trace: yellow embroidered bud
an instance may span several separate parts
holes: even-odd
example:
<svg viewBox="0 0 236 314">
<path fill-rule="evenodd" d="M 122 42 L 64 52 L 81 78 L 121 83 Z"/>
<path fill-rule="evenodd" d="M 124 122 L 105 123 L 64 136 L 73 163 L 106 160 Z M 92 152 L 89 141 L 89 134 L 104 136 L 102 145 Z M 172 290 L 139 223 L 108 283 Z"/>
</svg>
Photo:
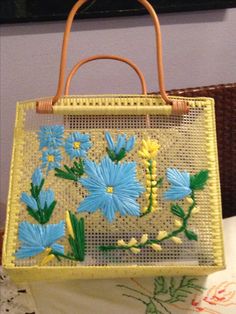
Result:
<svg viewBox="0 0 236 314">
<path fill-rule="evenodd" d="M 49 247 L 47 247 L 43 252 L 39 254 L 40 259 L 42 260 L 51 253 L 52 249 Z"/>
<path fill-rule="evenodd" d="M 157 151 L 152 151 L 154 152 L 150 152 L 149 155 L 151 159 L 152 159 L 156 158 L 157 154 Z"/>
<path fill-rule="evenodd" d="M 140 244 L 145 244 L 147 242 L 148 238 L 148 234 L 143 234 L 140 240 Z"/>
<path fill-rule="evenodd" d="M 149 160 L 148 162 L 145 158 L 143 161 L 144 165 L 148 168 L 150 165 Z"/>
<path fill-rule="evenodd" d="M 189 205 L 192 205 L 194 201 L 193 200 L 191 197 L 186 197 L 185 200 Z"/>
<path fill-rule="evenodd" d="M 152 249 L 156 251 L 161 251 L 162 249 L 162 247 L 158 244 L 155 243 L 151 244 Z"/>
<path fill-rule="evenodd" d="M 182 222 L 180 220 L 176 219 L 174 223 L 176 227 L 181 227 L 182 226 Z"/>
<path fill-rule="evenodd" d="M 144 147 L 142 150 L 143 155 L 144 153 L 145 158 L 150 158 L 150 153 L 148 151 L 148 149 L 147 151 Z"/>
<path fill-rule="evenodd" d="M 147 150 L 148 148 L 147 141 L 143 139 L 142 142 L 143 147 Z"/>
<path fill-rule="evenodd" d="M 158 202 L 154 199 L 153 201 L 152 199 L 152 204 L 153 206 L 157 206 Z"/>
<path fill-rule="evenodd" d="M 153 160 L 152 163 L 153 169 L 157 167 L 157 163 L 156 160 Z"/>
<path fill-rule="evenodd" d="M 139 252 L 142 251 L 138 248 L 133 247 L 129 249 L 134 253 L 135 254 L 141 253 Z"/>
<path fill-rule="evenodd" d="M 148 207 L 145 207 L 141 209 L 142 214 L 143 213 L 146 213 L 148 209 Z"/>
<path fill-rule="evenodd" d="M 196 206 L 192 209 L 192 213 L 191 211 L 192 214 L 196 214 L 200 211 L 200 207 Z"/>
<path fill-rule="evenodd" d="M 155 187 L 157 183 L 157 181 L 152 181 L 152 187 Z"/>
<path fill-rule="evenodd" d="M 44 251 L 45 255 L 47 255 L 53 250 L 49 247 L 47 247 Z"/>
<path fill-rule="evenodd" d="M 156 202 L 157 197 L 157 193 L 152 193 L 152 200 L 155 200 Z"/>
<path fill-rule="evenodd" d="M 161 240 L 167 236 L 168 235 L 167 231 L 159 231 L 157 238 L 157 240 Z"/>
<path fill-rule="evenodd" d="M 157 207 L 153 206 L 151 208 L 151 212 L 153 212 L 157 211 Z"/>
<path fill-rule="evenodd" d="M 151 187 L 147 187 L 146 190 L 146 192 L 150 193 L 151 191 Z"/>
<path fill-rule="evenodd" d="M 122 239 L 121 239 L 117 241 L 117 245 L 120 246 L 127 246 L 127 243 Z"/>
<path fill-rule="evenodd" d="M 157 187 L 152 187 L 152 192 L 153 194 L 157 194 L 157 189 L 158 191 Z"/>
<path fill-rule="evenodd" d="M 145 196 L 146 199 L 149 199 L 150 195 L 149 193 L 146 193 Z"/>
<path fill-rule="evenodd" d="M 155 173 L 157 172 L 157 168 L 153 166 L 152 170 L 154 174 Z"/>
<path fill-rule="evenodd" d="M 70 215 L 69 211 L 66 211 L 66 221 L 68 233 L 74 240 L 75 238 L 72 225 L 71 222 Z"/>
<path fill-rule="evenodd" d="M 41 262 L 38 264 L 41 266 L 43 266 L 47 264 L 52 260 L 55 258 L 54 254 L 50 254 L 46 256 L 45 256 Z"/>
<path fill-rule="evenodd" d="M 137 244 L 137 240 L 135 238 L 131 238 L 129 242 L 128 241 L 128 246 L 133 246 Z"/>
<path fill-rule="evenodd" d="M 151 175 L 150 174 L 146 174 L 146 179 L 150 181 L 151 181 Z"/>
<path fill-rule="evenodd" d="M 144 155 L 143 151 L 138 151 L 138 155 L 142 158 L 146 158 L 145 153 Z"/>
<path fill-rule="evenodd" d="M 174 243 L 178 244 L 182 244 L 182 240 L 178 237 L 173 236 L 172 238 L 171 236 L 171 239 Z"/>
<path fill-rule="evenodd" d="M 149 187 L 151 186 L 151 181 L 149 180 L 146 181 L 146 186 Z"/>
</svg>

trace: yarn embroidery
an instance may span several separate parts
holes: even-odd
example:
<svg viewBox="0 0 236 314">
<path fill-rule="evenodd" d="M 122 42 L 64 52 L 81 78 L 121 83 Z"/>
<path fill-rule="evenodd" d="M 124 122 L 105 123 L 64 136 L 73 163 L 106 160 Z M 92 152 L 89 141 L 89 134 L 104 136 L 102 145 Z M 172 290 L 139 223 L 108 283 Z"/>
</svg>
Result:
<svg viewBox="0 0 236 314">
<path fill-rule="evenodd" d="M 83 134 L 79 132 L 74 132 L 66 139 L 65 144 L 65 151 L 69 156 L 71 160 L 74 160 L 72 168 L 66 164 L 62 170 L 59 166 L 55 168 L 55 176 L 68 180 L 75 181 L 73 182 L 78 182 L 79 178 L 84 174 L 84 161 L 87 155 L 88 150 L 92 147 L 92 143 L 90 141 L 90 136 L 87 134 Z"/>
<path fill-rule="evenodd" d="M 34 256 L 43 253 L 49 255 L 52 250 L 62 254 L 64 253 L 64 248 L 61 244 L 55 243 L 65 235 L 65 224 L 62 220 L 59 224 L 49 224 L 45 226 L 38 225 L 36 224 L 32 224 L 28 222 L 24 222 L 20 223 L 19 228 L 19 240 L 22 244 L 15 254 L 17 258 L 26 258 Z"/>
<path fill-rule="evenodd" d="M 99 209 L 101 210 L 103 215 L 111 222 L 115 219 L 116 212 L 119 212 L 123 216 L 127 215 L 136 216 L 140 216 L 140 206 L 136 200 L 144 190 L 143 186 L 138 181 L 136 178 L 136 162 L 131 162 L 119 163 L 112 162 L 110 158 L 106 157 L 98 164 L 89 160 L 85 160 L 85 172 L 88 177 L 79 179 L 79 182 L 89 191 L 89 195 L 81 202 L 78 208 L 78 212 L 90 212 L 92 213 Z"/>
<path fill-rule="evenodd" d="M 48 126 L 41 126 L 38 134 L 38 138 L 40 142 L 39 150 L 41 150 L 44 148 L 51 148 L 55 149 L 61 146 L 63 146 L 63 140 L 64 126 L 62 125 L 50 125 Z"/>
<path fill-rule="evenodd" d="M 69 155 L 71 159 L 76 158 L 86 157 L 87 152 L 91 147 L 90 136 L 87 134 L 82 134 L 79 132 L 74 132 L 66 139 L 65 144 L 65 152 Z"/>
<path fill-rule="evenodd" d="M 52 189 L 43 189 L 45 181 L 42 172 L 40 168 L 36 168 L 32 176 L 31 181 L 31 185 L 30 194 L 23 192 L 20 199 L 27 207 L 28 212 L 35 220 L 41 224 L 44 224 L 48 222 L 56 206 L 56 202 L 54 192 Z"/>
<path fill-rule="evenodd" d="M 60 150 L 51 148 L 49 148 L 49 149 L 42 152 L 42 156 L 41 161 L 42 159 L 42 168 L 47 168 L 47 173 L 51 170 L 55 169 L 56 168 L 60 167 L 60 163 L 62 160 L 62 156 Z"/>
<path fill-rule="evenodd" d="M 146 196 L 148 203 L 141 211 L 142 211 L 141 216 L 142 217 L 152 212 L 157 210 L 157 195 L 158 189 L 162 184 L 163 178 L 161 178 L 157 179 L 157 165 L 156 158 L 158 153 L 160 149 L 160 147 L 159 143 L 155 140 L 149 138 L 146 140 L 142 140 L 142 144 L 141 148 L 138 153 L 142 160 L 146 168 Z"/>
<path fill-rule="evenodd" d="M 135 144 L 135 136 L 131 136 L 127 141 L 126 136 L 126 134 L 120 134 L 117 136 L 117 140 L 116 145 L 114 142 L 110 133 L 109 132 L 105 132 L 105 138 L 107 143 L 107 147 L 106 150 L 109 157 L 112 161 L 117 162 L 121 161 L 122 159 L 126 157 L 126 154 L 132 150 Z"/>
<path fill-rule="evenodd" d="M 170 189 L 164 194 L 167 199 L 176 199 L 176 186 L 181 188 L 177 194 L 178 198 L 185 198 L 185 203 L 188 205 L 186 210 L 177 203 L 171 205 L 171 212 L 176 218 L 174 223 L 176 228 L 172 231 L 168 232 L 165 230 L 160 230 L 155 239 L 149 239 L 148 234 L 144 234 L 138 242 L 134 237 L 127 243 L 122 239 L 117 241 L 117 244 L 112 245 L 100 246 L 99 249 L 103 251 L 120 250 L 128 250 L 136 254 L 140 253 L 141 249 L 147 246 L 156 251 L 162 251 L 162 241 L 171 240 L 177 244 L 182 244 L 182 239 L 178 236 L 183 233 L 187 239 L 197 241 L 198 237 L 194 231 L 189 229 L 188 222 L 192 215 L 197 213 L 199 210 L 196 203 L 195 196 L 195 192 L 204 188 L 208 179 L 208 170 L 202 170 L 195 175 L 191 175 L 186 172 L 182 173 L 176 169 L 167 169 L 167 179 L 172 185 Z M 189 189 L 187 194 L 185 189 Z M 185 193 L 182 193 L 184 189 Z"/>
</svg>

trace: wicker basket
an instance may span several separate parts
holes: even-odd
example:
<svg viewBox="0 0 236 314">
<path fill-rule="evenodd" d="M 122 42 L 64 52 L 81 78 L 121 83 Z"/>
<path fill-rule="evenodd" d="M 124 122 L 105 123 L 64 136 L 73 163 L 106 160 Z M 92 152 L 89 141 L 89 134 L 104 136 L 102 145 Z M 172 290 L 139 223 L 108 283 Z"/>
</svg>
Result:
<svg viewBox="0 0 236 314">
<path fill-rule="evenodd" d="M 223 84 L 199 87 L 174 90 L 169 91 L 169 95 L 178 95 L 186 97 L 197 97 L 201 96 L 214 98 L 215 102 L 216 123 L 217 131 L 218 156 L 219 158 L 220 176 L 222 199 L 222 204 L 223 216 L 224 218 L 236 215 L 236 209 L 235 205 L 236 203 L 236 183 L 234 178 L 236 177 L 236 100 L 236 83 L 232 83 L 228 84 Z"/>
<path fill-rule="evenodd" d="M 146 83 L 140 70 L 129 60 L 115 56 L 97 56 L 85 59 L 75 65 L 67 79 L 64 96 L 63 91 L 68 36 L 75 12 L 87 0 L 79 0 L 72 9 L 68 19 L 63 44 L 60 77 L 56 96 L 51 99 L 18 102 L 15 128 L 3 258 L 3 265 L 14 281 L 44 280 L 59 280 L 81 278 L 104 278 L 164 275 L 204 275 L 224 268 L 221 207 L 214 105 L 213 98 L 196 98 L 168 96 L 165 91 L 163 74 L 160 27 L 155 11 L 146 0 L 139 0 L 148 10 L 154 20 L 158 50 L 157 61 L 161 96 L 147 95 Z M 81 65 L 93 60 L 110 58 L 128 63 L 139 76 L 142 85 L 143 95 L 68 96 L 70 80 Z"/>
</svg>

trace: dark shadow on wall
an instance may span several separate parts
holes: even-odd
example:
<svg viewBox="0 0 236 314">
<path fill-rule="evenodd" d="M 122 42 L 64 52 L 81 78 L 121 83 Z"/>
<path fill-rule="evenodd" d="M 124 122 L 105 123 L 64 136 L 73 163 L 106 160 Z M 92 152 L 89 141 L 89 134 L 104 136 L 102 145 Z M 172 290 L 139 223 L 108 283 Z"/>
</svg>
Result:
<svg viewBox="0 0 236 314">
<path fill-rule="evenodd" d="M 102 19 L 103 18 L 80 20 L 76 20 L 73 25 L 72 31 L 89 31 L 107 29 L 124 29 L 136 27 L 143 27 L 152 25 L 152 19 L 147 15 L 143 16 L 127 17 L 106 18 Z M 163 14 L 159 14 L 160 24 L 163 25 L 189 24 L 196 23 L 200 23 L 223 22 L 227 17 L 227 13 L 229 9 L 224 9 L 222 10 L 196 11 L 192 12 L 171 13 Z M 15 36 L 19 35 L 53 33 L 60 33 L 64 31 L 65 21 L 57 21 L 53 22 L 44 22 L 16 24 L 2 25 L 0 31 L 1 36 Z"/>
</svg>

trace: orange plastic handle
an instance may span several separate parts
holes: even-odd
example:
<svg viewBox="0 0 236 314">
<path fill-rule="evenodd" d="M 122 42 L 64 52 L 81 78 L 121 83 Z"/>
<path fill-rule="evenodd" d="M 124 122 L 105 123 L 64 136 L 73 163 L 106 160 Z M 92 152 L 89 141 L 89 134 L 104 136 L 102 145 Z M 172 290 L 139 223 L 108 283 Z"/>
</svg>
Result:
<svg viewBox="0 0 236 314">
<path fill-rule="evenodd" d="M 125 63 L 132 67 L 139 77 L 141 84 L 142 90 L 142 94 L 146 95 L 147 93 L 147 88 L 145 79 L 143 74 L 140 70 L 134 63 L 127 59 L 119 56 L 111 55 L 97 55 L 86 58 L 77 63 L 73 68 L 69 74 L 66 81 L 65 90 L 64 95 L 68 95 L 69 93 L 70 84 L 73 77 L 80 67 L 85 64 L 96 60 L 107 60 L 107 59 L 120 61 Z"/>
<path fill-rule="evenodd" d="M 169 98 L 165 90 L 164 79 L 163 63 L 162 56 L 162 41 L 160 28 L 160 24 L 158 18 L 154 9 L 151 5 L 147 0 L 136 0 L 145 7 L 151 16 L 153 20 L 155 29 L 156 48 L 157 68 L 159 83 L 160 94 L 165 102 L 169 104 L 172 102 Z M 69 14 L 66 24 L 63 41 L 61 57 L 59 78 L 57 92 L 53 99 L 52 103 L 54 104 L 61 97 L 63 92 L 65 75 L 65 71 L 67 56 L 67 52 L 69 37 L 73 20 L 76 13 L 81 6 L 85 4 L 89 0 L 80 0 L 76 2 Z"/>
</svg>

